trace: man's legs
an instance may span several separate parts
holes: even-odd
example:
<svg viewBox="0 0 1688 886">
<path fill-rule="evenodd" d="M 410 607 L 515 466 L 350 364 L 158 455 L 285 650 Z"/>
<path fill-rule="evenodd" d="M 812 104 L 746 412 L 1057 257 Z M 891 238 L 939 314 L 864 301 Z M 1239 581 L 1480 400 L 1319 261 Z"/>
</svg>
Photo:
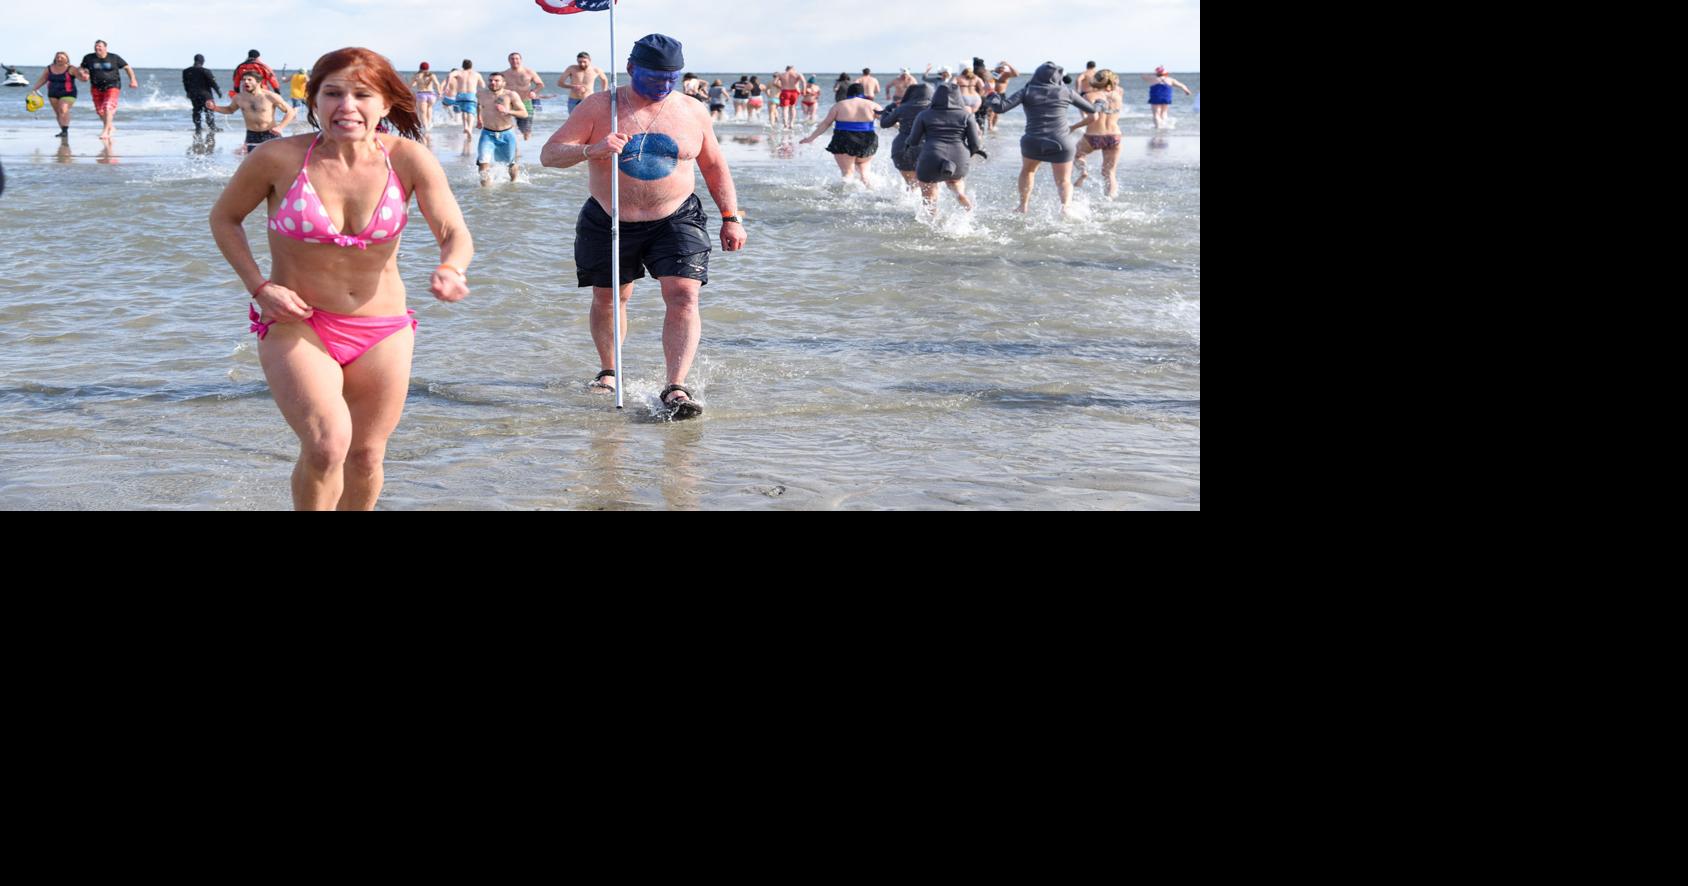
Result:
<svg viewBox="0 0 1688 886">
<path fill-rule="evenodd" d="M 615 330 L 611 323 L 611 288 L 607 286 L 592 286 L 593 299 L 590 311 L 590 326 L 594 345 L 598 353 L 601 369 L 615 369 L 614 354 L 614 342 Z M 618 311 L 623 341 L 626 337 L 626 308 L 633 289 L 633 282 L 622 285 Z M 619 379 L 607 377 L 601 381 L 619 384 Z"/>
<path fill-rule="evenodd" d="M 684 384 L 696 354 L 701 335 L 701 320 L 699 312 L 699 295 L 702 283 L 694 279 L 676 276 L 659 277 L 666 308 L 663 330 L 663 344 L 668 384 Z M 677 395 L 670 395 L 671 402 Z"/>
</svg>

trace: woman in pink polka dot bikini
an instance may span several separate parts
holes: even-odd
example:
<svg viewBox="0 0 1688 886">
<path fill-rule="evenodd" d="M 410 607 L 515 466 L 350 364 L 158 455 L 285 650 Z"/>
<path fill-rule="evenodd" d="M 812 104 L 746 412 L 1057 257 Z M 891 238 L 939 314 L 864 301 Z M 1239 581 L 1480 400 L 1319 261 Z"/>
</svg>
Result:
<svg viewBox="0 0 1688 886">
<path fill-rule="evenodd" d="M 430 277 L 430 291 L 439 301 L 457 302 L 469 293 L 465 271 L 473 254 L 473 242 L 442 168 L 428 147 L 376 130 L 383 120 L 409 140 L 423 135 L 412 94 L 386 59 L 367 49 L 347 48 L 323 56 L 313 67 L 307 90 L 308 119 L 321 132 L 276 140 L 246 158 L 211 212 L 214 239 L 257 305 L 249 311 L 261 363 L 277 404 L 301 442 L 300 456 L 292 475 L 293 504 L 300 510 L 369 510 L 381 491 L 386 440 L 396 428 L 408 393 L 415 329 L 396 262 L 398 240 L 408 221 L 408 195 L 412 195 L 438 242 L 442 259 Z M 265 279 L 246 238 L 242 221 L 266 200 L 272 276 Z"/>
</svg>

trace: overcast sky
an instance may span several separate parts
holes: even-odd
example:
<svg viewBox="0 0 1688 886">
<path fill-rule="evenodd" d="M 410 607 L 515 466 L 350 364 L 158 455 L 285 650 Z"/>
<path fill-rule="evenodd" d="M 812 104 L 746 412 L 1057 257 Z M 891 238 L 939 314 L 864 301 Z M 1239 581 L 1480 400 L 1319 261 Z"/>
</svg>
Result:
<svg viewBox="0 0 1688 886">
<path fill-rule="evenodd" d="M 718 4 L 677 0 L 622 0 L 616 14 L 619 66 L 634 40 L 656 30 L 682 41 L 689 70 L 765 74 L 791 64 L 808 73 L 874 70 L 953 64 L 981 55 L 990 66 L 1005 58 L 1027 74 L 1041 61 L 1053 60 L 1071 69 L 1091 59 L 1122 72 L 1147 71 L 1164 64 L 1176 74 L 1200 71 L 1200 0 L 937 0 L 868 4 L 825 2 Z M 561 70 L 584 48 L 603 66 L 609 47 L 608 13 L 547 16 L 530 0 L 195 0 L 191 2 L 124 1 L 72 4 L 61 14 L 35 3 L 29 16 L 14 16 L 0 32 L 0 61 L 35 72 L 62 49 L 78 62 L 98 38 L 136 67 L 186 67 L 196 52 L 206 54 L 209 66 L 230 69 L 255 47 L 272 66 L 303 67 L 332 49 L 360 44 L 387 55 L 403 71 L 412 71 L 422 59 L 445 71 L 467 56 L 481 69 L 502 70 L 509 51 L 522 51 L 528 65 L 547 71 Z M 923 31 L 914 24 L 943 21 L 942 27 Z"/>
</svg>

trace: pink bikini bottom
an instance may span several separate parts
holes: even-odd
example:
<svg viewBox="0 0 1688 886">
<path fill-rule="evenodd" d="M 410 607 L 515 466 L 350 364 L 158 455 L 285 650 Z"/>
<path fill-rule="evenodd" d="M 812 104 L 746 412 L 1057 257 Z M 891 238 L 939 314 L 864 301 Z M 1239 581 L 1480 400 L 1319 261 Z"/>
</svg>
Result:
<svg viewBox="0 0 1688 886">
<path fill-rule="evenodd" d="M 346 315 L 314 309 L 312 315 L 304 321 L 316 332 L 330 355 L 343 367 L 353 362 L 378 343 L 408 325 L 414 330 L 418 324 L 412 317 L 415 312 L 409 309 L 404 316 L 373 317 Z M 264 323 L 253 305 L 249 305 L 250 331 L 256 333 L 261 341 L 275 321 Z"/>
</svg>

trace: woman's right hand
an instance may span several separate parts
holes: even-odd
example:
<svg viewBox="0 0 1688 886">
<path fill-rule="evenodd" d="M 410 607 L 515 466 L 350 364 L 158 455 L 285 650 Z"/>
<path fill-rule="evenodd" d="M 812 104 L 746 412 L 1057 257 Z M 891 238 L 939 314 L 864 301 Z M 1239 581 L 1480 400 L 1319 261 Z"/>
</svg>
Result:
<svg viewBox="0 0 1688 886">
<path fill-rule="evenodd" d="M 312 307 L 306 303 L 293 291 L 281 285 L 272 282 L 264 284 L 252 297 L 260 308 L 260 312 L 266 322 L 300 322 L 311 316 L 313 312 Z"/>
</svg>

